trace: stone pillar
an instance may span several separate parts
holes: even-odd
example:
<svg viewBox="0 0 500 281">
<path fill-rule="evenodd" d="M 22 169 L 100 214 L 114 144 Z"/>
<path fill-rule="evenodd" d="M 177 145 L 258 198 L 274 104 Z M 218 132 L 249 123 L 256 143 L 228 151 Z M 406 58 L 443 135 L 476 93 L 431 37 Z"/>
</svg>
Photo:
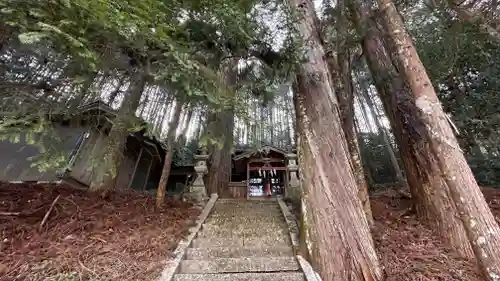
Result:
<svg viewBox="0 0 500 281">
<path fill-rule="evenodd" d="M 203 180 L 203 176 L 207 173 L 208 170 L 206 161 L 210 157 L 204 151 L 199 155 L 194 155 L 194 160 L 195 158 L 196 163 L 194 168 L 196 173 L 196 178 L 192 184 L 189 188 L 189 192 L 188 196 L 198 202 L 204 201 L 208 198 L 205 185 Z"/>
<path fill-rule="evenodd" d="M 297 155 L 295 154 L 287 154 L 286 157 L 288 161 L 287 166 L 287 170 L 290 175 L 290 179 L 288 185 L 288 190 L 287 194 L 289 198 L 294 199 L 299 199 L 300 197 L 300 184 L 297 173 L 298 169 L 297 160 Z"/>
</svg>

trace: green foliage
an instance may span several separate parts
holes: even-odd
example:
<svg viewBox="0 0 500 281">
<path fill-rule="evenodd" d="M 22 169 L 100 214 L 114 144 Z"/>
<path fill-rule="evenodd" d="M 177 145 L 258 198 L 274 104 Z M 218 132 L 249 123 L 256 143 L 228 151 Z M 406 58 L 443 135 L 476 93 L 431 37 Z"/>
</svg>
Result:
<svg viewBox="0 0 500 281">
<path fill-rule="evenodd" d="M 225 137 L 221 135 L 214 131 L 207 131 L 200 139 L 198 143 L 199 147 L 207 148 L 211 146 L 211 145 L 215 145 L 218 149 L 222 149 L 224 145 L 225 139 Z"/>
<path fill-rule="evenodd" d="M 8 141 L 13 143 L 17 143 L 34 146 L 39 150 L 39 154 L 29 158 L 31 167 L 35 167 L 42 172 L 52 171 L 57 169 L 64 168 L 68 161 L 68 151 L 64 151 L 62 148 L 66 139 L 60 136 L 51 123 L 45 117 L 41 116 L 38 120 L 22 119 L 18 119 L 17 123 L 12 121 L 8 122 L 4 120 L 0 120 L 0 140 Z"/>
<path fill-rule="evenodd" d="M 370 173 L 369 179 L 373 180 L 372 184 L 385 184 L 397 182 L 396 174 L 391 164 L 389 155 L 382 136 L 378 134 L 370 133 L 361 133 L 359 137 L 359 141 L 361 153 L 361 157 L 366 173 Z"/>
<path fill-rule="evenodd" d="M 417 15 L 414 19 L 415 24 L 411 26 L 419 54 L 437 90 L 445 111 L 450 114 L 460 133 L 458 137 L 461 145 L 478 180 L 483 184 L 498 184 L 500 175 L 498 168 L 500 161 L 497 148 L 500 144 L 500 116 L 497 111 L 500 106 L 500 98 L 498 94 L 500 87 L 500 47 L 499 42 L 492 41 L 488 35 L 481 32 L 476 26 L 456 20 L 443 11 L 437 11 L 433 13 L 424 8 Z"/>
<path fill-rule="evenodd" d="M 136 64 L 148 65 L 157 83 L 178 89 L 188 96 L 206 96 L 208 102 L 217 104 L 227 102 L 215 96 L 226 85 L 220 81 L 217 72 L 223 57 L 236 55 L 245 57 L 255 44 L 269 46 L 266 42 L 270 37 L 266 27 L 257 18 L 254 7 L 259 1 L 246 1 L 230 2 L 221 0 L 217 1 L 160 1 L 156 0 L 136 1 L 102 1 L 98 0 L 50 1 L 24 1 L 2 0 L 0 4 L 0 14 L 8 23 L 21 31 L 19 38 L 23 44 L 36 44 L 42 41 L 47 42 L 57 51 L 66 54 L 91 69 L 113 66 L 127 70 Z"/>
<path fill-rule="evenodd" d="M 172 161 L 174 167 L 177 167 L 194 165 L 194 154 L 196 153 L 196 149 L 193 150 L 191 147 L 185 146 L 181 146 L 183 147 L 175 147 L 174 150 Z"/>
<path fill-rule="evenodd" d="M 298 61 L 297 50 L 299 45 L 291 33 L 285 36 L 286 40 L 281 50 L 274 48 L 274 34 L 264 22 L 262 14 L 269 10 L 273 14 L 281 4 L 257 0 L 232 1 L 180 0 L 169 1 L 149 0 L 142 1 L 92 0 L 45 0 L 39 1 L 19 0 L 0 0 L 0 15 L 4 23 L 0 27 L 8 27 L 15 31 L 11 39 L 12 47 L 6 58 L 23 66 L 26 76 L 35 69 L 44 75 L 30 81 L 41 81 L 46 84 L 24 85 L 10 89 L 0 88 L 0 94 L 7 96 L 1 103 L 9 103 L 9 113 L 31 120 L 37 117 L 34 112 L 40 111 L 49 112 L 56 103 L 64 109 L 75 110 L 64 102 L 61 92 L 71 93 L 70 101 L 78 100 L 89 92 L 98 96 L 104 87 L 105 80 L 96 91 L 96 77 L 110 73 L 131 77 L 139 70 L 149 75 L 148 86 L 159 86 L 177 99 L 192 103 L 208 105 L 215 112 L 231 110 L 241 115 L 246 114 L 245 99 L 250 94 L 257 96 L 265 103 L 271 100 L 278 85 L 290 77 Z M 42 169 L 54 166 L 61 166 L 65 161 L 63 152 L 56 153 L 53 149 L 62 141 L 55 137 L 48 124 L 40 134 L 45 136 L 31 141 L 40 146 L 43 155 L 53 155 L 51 160 L 36 159 Z M 242 61 L 257 61 L 240 71 L 237 85 L 228 85 L 224 68 L 233 57 Z M 158 129 L 153 126 L 128 122 L 123 131 L 143 131 L 158 138 Z M 10 81 L 24 76 L 19 74 L 18 65 L 12 64 L 1 80 Z M 207 134 L 200 144 L 212 143 L 222 145 L 223 139 L 219 136 Z M 290 20 L 286 14 L 278 20 L 281 29 L 287 29 Z M 3 122 L 12 122 L 11 127 L 23 128 L 32 125 L 17 122 L 5 117 Z M 19 142 L 19 134 L 10 129 L 2 134 Z M 51 83 L 55 76 L 64 78 L 57 83 Z M 104 160 L 113 162 L 106 154 Z M 146 97 L 150 100 L 159 100 L 155 97 Z"/>
<path fill-rule="evenodd" d="M 19 35 L 18 36 L 20 42 L 24 44 L 32 44 L 40 42 L 42 39 L 46 37 L 46 35 L 42 33 L 38 32 L 27 32 Z"/>
<path fill-rule="evenodd" d="M 500 182 L 500 162 L 498 159 L 498 155 L 488 155 L 486 156 L 480 153 L 476 153 L 472 154 L 469 154 L 467 158 L 469 164 L 472 170 L 475 175 L 476 179 L 480 185 L 495 185 Z"/>
</svg>

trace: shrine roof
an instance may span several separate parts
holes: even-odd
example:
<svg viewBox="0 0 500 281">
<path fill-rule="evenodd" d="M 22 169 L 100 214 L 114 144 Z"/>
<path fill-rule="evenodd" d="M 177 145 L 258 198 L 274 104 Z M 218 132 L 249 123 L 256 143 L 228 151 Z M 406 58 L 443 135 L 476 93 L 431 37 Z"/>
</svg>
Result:
<svg viewBox="0 0 500 281">
<path fill-rule="evenodd" d="M 249 158 L 255 156 L 265 156 L 269 154 L 270 152 L 274 152 L 280 154 L 284 156 L 291 152 L 288 152 L 279 148 L 272 146 L 266 145 L 268 146 L 257 147 L 248 149 L 241 151 L 236 151 L 235 156 L 233 156 L 233 160 L 240 160 L 244 158 Z"/>
</svg>

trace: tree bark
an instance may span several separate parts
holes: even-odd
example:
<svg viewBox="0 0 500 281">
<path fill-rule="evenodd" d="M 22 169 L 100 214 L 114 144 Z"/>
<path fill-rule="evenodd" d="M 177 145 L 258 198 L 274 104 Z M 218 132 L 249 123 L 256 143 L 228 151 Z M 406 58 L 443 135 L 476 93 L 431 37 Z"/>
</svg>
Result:
<svg viewBox="0 0 500 281">
<path fill-rule="evenodd" d="M 124 83 L 127 76 L 124 74 L 119 78 L 118 83 L 115 89 L 110 94 L 108 100 L 108 104 L 111 105 L 112 105 L 120 92 L 120 90 L 123 84 Z"/>
<path fill-rule="evenodd" d="M 231 174 L 231 152 L 233 140 L 232 133 L 233 131 L 234 115 L 232 111 L 228 111 L 226 112 L 212 113 L 211 119 L 212 121 L 208 125 L 210 129 L 209 132 L 215 133 L 215 137 L 220 140 L 222 140 L 222 143 L 215 143 L 211 145 L 211 151 L 210 164 L 208 174 L 208 182 L 207 186 L 209 193 L 217 193 L 221 196 L 228 196 L 227 189 Z"/>
<path fill-rule="evenodd" d="M 162 208 L 164 204 L 166 192 L 172 161 L 174 150 L 174 144 L 176 132 L 182 110 L 182 103 L 178 99 L 175 105 L 174 114 L 172 120 L 169 125 L 166 140 L 166 145 L 167 149 L 164 160 L 162 172 L 157 191 L 156 198 L 156 208 Z"/>
<path fill-rule="evenodd" d="M 370 204 L 368 187 L 362 162 L 357 133 L 355 129 L 354 116 L 354 106 L 352 80 L 352 76 L 350 70 L 350 58 L 349 53 L 345 50 L 341 50 L 345 47 L 340 46 L 337 51 L 337 60 L 333 57 L 328 58 L 329 69 L 332 76 L 332 81 L 339 104 L 340 111 L 343 130 L 346 140 L 346 144 L 347 150 L 350 156 L 350 166 L 355 177 L 358 188 L 358 196 L 362 204 L 369 226 L 373 225 L 373 217 Z"/>
<path fill-rule="evenodd" d="M 373 186 L 375 185 L 375 181 L 374 181 L 372 172 L 374 171 L 373 167 L 372 166 L 372 162 L 370 161 L 364 161 L 364 166 L 363 166 L 365 173 L 366 178 L 368 186 Z M 361 131 L 359 123 L 359 119 L 358 121 L 355 117 L 355 127 L 357 135 L 360 136 L 360 131 Z M 359 144 L 360 150 L 360 154 L 363 154 L 364 144 L 363 142 Z M 363 140 L 362 137 L 359 139 Z"/>
<path fill-rule="evenodd" d="M 380 118 L 377 110 L 374 103 L 367 90 L 364 87 L 361 92 L 362 92 L 363 97 L 367 104 L 374 119 L 375 124 L 379 131 L 383 139 L 388 152 L 392 167 L 396 175 L 396 180 L 399 184 L 404 182 L 404 178 L 400 168 L 393 148 L 390 142 L 386 131 L 384 127 L 380 122 Z M 361 101 L 361 96 L 360 99 Z"/>
<path fill-rule="evenodd" d="M 182 126 L 182 130 L 180 133 L 178 140 L 178 145 L 181 146 L 185 146 L 185 145 L 187 141 L 187 133 L 190 125 L 192 121 L 193 113 L 194 109 L 190 107 L 186 109 L 188 110 L 188 111 Z"/>
<path fill-rule="evenodd" d="M 170 110 L 169 104 L 172 104 L 173 98 L 169 96 L 166 96 L 162 101 L 162 108 L 164 108 L 161 113 L 162 113 L 160 118 L 159 116 L 159 120 L 157 123 L 154 128 L 154 134 L 159 137 L 161 137 L 163 125 L 166 119 L 167 121 L 170 116 Z"/>
<path fill-rule="evenodd" d="M 206 114 L 205 110 L 201 110 L 199 113 L 197 124 L 196 131 L 194 132 L 193 139 L 199 142 L 199 140 L 203 131 L 204 123 L 205 123 L 203 119 L 205 119 L 202 117 L 206 116 Z"/>
<path fill-rule="evenodd" d="M 464 7 L 464 1 L 451 0 L 447 0 L 448 4 L 454 12 L 455 11 L 459 19 L 466 22 L 476 25 L 481 31 L 487 34 L 494 40 L 498 43 L 500 43 L 500 31 L 492 26 L 489 22 L 496 21 L 492 18 L 488 18 L 483 15 L 476 13 L 472 11 L 466 7 Z"/>
<path fill-rule="evenodd" d="M 402 73 L 412 91 L 411 102 L 415 109 L 415 113 L 424 126 L 421 131 L 435 157 L 438 166 L 449 188 L 448 192 L 457 209 L 477 260 L 486 277 L 492 281 L 498 281 L 500 277 L 500 227 L 497 223 L 483 196 L 460 148 L 449 121 L 444 112 L 435 91 L 410 37 L 406 32 L 401 18 L 391 0 L 378 0 L 383 17 L 384 28 L 389 32 L 388 38 L 394 57 L 402 69 Z"/>
<path fill-rule="evenodd" d="M 343 127 L 347 142 L 347 146 L 352 162 L 352 167 L 358 188 L 358 196 L 361 202 L 369 224 L 371 227 L 373 224 L 373 217 L 370 204 L 369 193 L 362 162 L 357 132 L 355 128 L 354 115 L 354 92 L 352 82 L 353 79 L 351 71 L 351 55 L 346 45 L 348 38 L 348 23 L 345 14 L 345 0 L 338 1 L 339 13 L 336 26 L 340 44 L 337 44 L 337 56 L 338 66 L 341 84 L 337 96 L 339 100 L 340 110 Z"/>
<path fill-rule="evenodd" d="M 74 112 L 74 110 L 84 103 L 84 101 L 90 98 L 88 97 L 93 95 L 91 91 L 90 90 L 91 87 L 98 75 L 98 72 L 91 72 L 93 73 L 88 73 L 88 76 L 82 84 L 78 94 L 74 99 L 70 100 L 69 104 L 69 108 L 70 112 Z"/>
<path fill-rule="evenodd" d="M 105 197 L 108 191 L 114 187 L 115 179 L 125 151 L 128 134 L 128 130 L 136 120 L 135 113 L 139 105 L 143 90 L 147 80 L 148 75 L 140 70 L 137 70 L 132 84 L 119 109 L 117 115 L 113 120 L 113 124 L 108 135 L 103 157 L 104 161 L 103 165 L 99 167 L 95 177 L 92 181 L 90 187 L 90 191 L 102 191 L 102 196 Z M 98 169 L 94 168 L 94 172 Z"/>
<path fill-rule="evenodd" d="M 299 131 L 302 186 L 306 189 L 306 200 L 313 217 L 311 224 L 317 230 L 315 235 L 318 252 L 317 262 L 322 279 L 331 281 L 360 280 L 381 280 L 383 274 L 374 247 L 368 223 L 356 191 L 356 182 L 351 170 L 347 151 L 343 144 L 346 142 L 341 123 L 338 105 L 332 90 L 329 72 L 324 58 L 325 54 L 315 21 L 315 13 L 312 1 L 288 0 L 290 7 L 298 12 L 297 28 L 306 45 L 306 61 L 300 65 L 296 80 L 297 90 L 296 94 L 298 127 Z"/>
<path fill-rule="evenodd" d="M 286 117 L 285 119 L 286 125 L 286 129 L 287 139 L 286 137 L 287 144 L 287 148 L 290 149 L 291 149 L 292 145 L 292 134 L 290 125 L 290 121 L 287 119 L 291 116 L 292 116 L 290 108 L 291 100 L 288 92 L 287 94 L 286 92 L 284 100 L 285 102 L 285 113 L 284 113 Z M 295 124 L 294 120 L 292 120 L 292 124 Z"/>
<path fill-rule="evenodd" d="M 11 39 L 14 34 L 14 28 L 3 24 L 1 24 L 0 27 L 0 54 L 4 54 L 3 53 L 7 48 L 9 40 Z"/>
<path fill-rule="evenodd" d="M 232 105 L 229 105 L 229 108 L 224 108 L 221 112 L 213 113 L 210 119 L 213 121 L 209 123 L 211 133 L 212 131 L 219 140 L 222 140 L 222 145 L 215 144 L 211 146 L 211 161 L 208 173 L 208 189 L 209 193 L 217 193 L 221 196 L 230 196 L 228 186 L 231 179 L 231 168 L 234 127 L 234 111 Z M 230 87 L 235 85 L 237 81 L 237 72 L 236 70 L 237 60 L 233 58 L 223 70 L 226 78 L 226 85 Z M 235 97 L 229 97 L 230 99 Z"/>
<path fill-rule="evenodd" d="M 362 5 L 359 0 L 351 0 L 350 7 L 357 30 L 363 38 L 362 46 L 367 59 L 368 66 L 372 74 L 377 90 L 381 97 L 385 111 L 390 121 L 403 162 L 409 187 L 417 214 L 434 229 L 439 233 L 442 238 L 465 258 L 473 258 L 474 256 L 463 226 L 458 217 L 458 213 L 447 192 L 448 188 L 441 175 L 439 168 L 435 162 L 431 151 L 422 144 L 422 138 L 418 128 L 422 127 L 421 122 L 417 119 L 413 108 L 408 106 L 411 94 L 403 78 L 396 70 L 389 55 L 385 50 L 384 43 L 376 23 L 370 17 L 370 9 Z"/>
</svg>

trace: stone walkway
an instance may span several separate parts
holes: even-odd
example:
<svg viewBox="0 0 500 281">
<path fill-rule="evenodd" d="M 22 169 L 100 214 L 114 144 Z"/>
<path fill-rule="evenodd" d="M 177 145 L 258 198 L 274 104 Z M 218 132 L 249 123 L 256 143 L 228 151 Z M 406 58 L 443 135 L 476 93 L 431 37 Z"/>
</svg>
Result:
<svg viewBox="0 0 500 281">
<path fill-rule="evenodd" d="M 229 200 L 219 199 L 198 234 L 186 252 L 185 259 L 181 261 L 178 273 L 174 275 L 174 281 L 295 281 L 305 281 L 304 276 L 293 252 L 287 226 L 279 206 L 276 200 Z"/>
</svg>

